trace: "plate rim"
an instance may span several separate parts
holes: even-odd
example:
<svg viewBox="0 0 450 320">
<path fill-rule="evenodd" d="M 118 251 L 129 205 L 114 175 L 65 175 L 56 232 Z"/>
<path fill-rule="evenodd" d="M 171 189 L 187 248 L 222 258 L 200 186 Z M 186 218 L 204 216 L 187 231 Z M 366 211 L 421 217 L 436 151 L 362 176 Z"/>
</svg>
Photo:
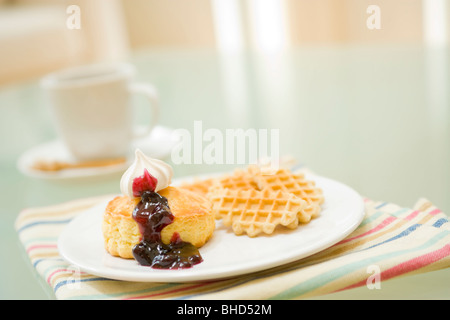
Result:
<svg viewBox="0 0 450 320">
<path fill-rule="evenodd" d="M 339 234 L 335 234 L 331 237 L 319 242 L 320 245 L 313 245 L 313 249 L 294 256 L 286 253 L 280 259 L 262 264 L 255 263 L 248 265 L 243 269 L 235 268 L 231 270 L 218 272 L 208 272 L 205 274 L 197 274 L 190 270 L 195 270 L 195 265 L 192 269 L 172 270 L 153 270 L 144 276 L 134 270 L 120 270 L 123 274 L 116 274 L 117 270 L 113 271 L 106 267 L 103 271 L 98 271 L 98 268 L 84 264 L 73 258 L 65 252 L 63 240 L 65 232 L 76 219 L 80 219 L 89 212 L 102 205 L 104 206 L 109 200 L 105 200 L 98 204 L 80 213 L 68 223 L 58 237 L 57 246 L 59 254 L 65 261 L 78 267 L 83 271 L 92 275 L 110 279 L 137 282 L 192 282 L 224 279 L 270 269 L 290 263 L 301 260 L 326 249 L 332 246 L 348 236 L 360 225 L 365 216 L 365 210 L 363 198 L 352 188 L 347 185 L 335 180 L 313 174 L 306 174 L 312 176 L 316 179 L 328 181 L 343 187 L 357 197 L 359 203 L 354 204 L 358 211 L 355 215 L 355 219 L 345 225 L 342 229 Z M 175 180 L 173 185 L 188 179 L 194 179 L 199 176 L 187 176 Z M 121 259 L 120 257 L 110 257 L 114 259 Z M 201 175 L 204 177 L 209 175 Z"/>
</svg>

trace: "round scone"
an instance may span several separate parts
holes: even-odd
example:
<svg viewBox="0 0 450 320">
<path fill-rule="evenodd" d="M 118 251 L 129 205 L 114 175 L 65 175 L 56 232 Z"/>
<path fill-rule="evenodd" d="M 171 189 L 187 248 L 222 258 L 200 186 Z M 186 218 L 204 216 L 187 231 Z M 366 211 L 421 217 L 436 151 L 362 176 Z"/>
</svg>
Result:
<svg viewBox="0 0 450 320">
<path fill-rule="evenodd" d="M 158 192 L 161 196 L 167 198 L 170 209 L 174 217 L 173 222 L 165 227 L 161 232 L 161 238 L 162 242 L 169 244 L 175 231 L 180 237 L 184 242 L 189 242 L 198 248 L 204 245 L 211 237 L 215 228 L 215 219 L 211 209 L 211 205 L 209 201 L 203 197 L 187 190 L 172 187 L 168 187 Z M 130 198 L 126 196 L 118 196 L 109 202 L 105 210 L 103 218 L 102 230 L 105 244 L 105 248 L 111 255 L 126 258 L 133 258 L 132 249 L 141 239 L 141 234 L 138 225 L 134 220 L 132 216 L 133 210 L 139 202 L 141 198 Z"/>
</svg>

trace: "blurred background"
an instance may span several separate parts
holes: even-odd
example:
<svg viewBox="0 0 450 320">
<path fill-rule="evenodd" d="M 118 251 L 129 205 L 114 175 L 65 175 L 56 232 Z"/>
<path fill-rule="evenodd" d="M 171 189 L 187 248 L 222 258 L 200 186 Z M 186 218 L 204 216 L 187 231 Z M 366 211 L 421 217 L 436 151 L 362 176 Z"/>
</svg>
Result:
<svg viewBox="0 0 450 320">
<path fill-rule="evenodd" d="M 97 0 L 93 1 L 39 0 L 0 0 L 0 59 L 1 63 L 0 84 L 34 77 L 65 66 L 107 59 L 121 59 L 135 49 L 152 47 L 157 48 L 212 48 L 223 51 L 236 51 L 250 48 L 264 52 L 306 46 L 354 44 L 401 44 L 443 43 L 448 40 L 449 26 L 447 17 L 450 9 L 446 0 L 376 0 L 322 0 L 318 1 L 300 0 L 192 0 L 188 1 L 168 0 Z M 65 10 L 72 4 L 80 6 L 81 28 L 74 30 L 68 28 L 65 23 L 71 14 Z M 367 10 L 371 4 L 380 8 L 382 27 L 378 30 L 369 29 L 366 24 L 370 15 Z"/>
<path fill-rule="evenodd" d="M 317 173 L 347 183 L 365 197 L 411 207 L 421 197 L 426 197 L 445 212 L 450 213 L 450 72 L 448 43 L 450 36 L 450 1 L 445 0 L 73 0 L 0 0 L 0 158 L 1 216 L 0 233 L 6 240 L 0 243 L 4 258 L 0 263 L 5 284 L 0 285 L 0 297 L 43 298 L 42 291 L 30 276 L 13 241 L 18 242 L 13 226 L 17 214 L 25 208 L 48 205 L 102 194 L 119 192 L 118 178 L 63 182 L 45 181 L 24 176 L 17 169 L 17 158 L 27 150 L 57 138 L 38 83 L 39 77 L 62 68 L 89 63 L 111 61 L 129 61 L 137 66 L 139 80 L 153 83 L 158 90 L 162 109 L 160 124 L 168 127 L 192 130 L 194 121 L 203 120 L 203 128 L 272 128 L 280 130 L 280 153 L 294 157 Z M 189 165 L 174 167 L 176 177 L 223 170 L 218 166 Z M 26 291 L 16 284 L 27 283 Z"/>
</svg>

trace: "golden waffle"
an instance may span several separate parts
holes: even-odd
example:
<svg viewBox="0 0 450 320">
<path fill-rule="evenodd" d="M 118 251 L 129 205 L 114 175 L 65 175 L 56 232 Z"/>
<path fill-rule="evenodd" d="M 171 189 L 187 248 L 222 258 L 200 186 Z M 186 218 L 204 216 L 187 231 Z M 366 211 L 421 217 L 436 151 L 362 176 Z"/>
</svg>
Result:
<svg viewBox="0 0 450 320">
<path fill-rule="evenodd" d="M 216 218 L 222 219 L 225 226 L 231 226 L 236 235 L 247 233 L 248 236 L 253 237 L 261 233 L 271 234 L 278 225 L 282 225 L 292 229 L 297 227 L 299 214 L 307 205 L 305 201 L 291 194 L 280 191 L 273 191 L 266 189 L 261 191 L 253 189 L 246 190 L 222 188 L 215 188 L 210 191 L 209 198 L 212 203 L 214 213 Z"/>
<path fill-rule="evenodd" d="M 198 180 L 189 183 L 185 183 L 181 185 L 180 184 L 180 188 L 187 190 L 206 197 L 210 187 L 213 186 L 215 179 L 211 178 L 210 179 Z"/>
<path fill-rule="evenodd" d="M 252 176 L 250 175 L 248 171 L 242 170 L 234 170 L 233 174 L 225 175 L 217 179 L 213 182 L 213 186 L 221 188 L 234 189 L 246 190 L 251 189 L 257 189 L 258 187 Z"/>
<path fill-rule="evenodd" d="M 315 186 L 315 182 L 305 178 L 304 174 L 300 173 L 292 173 L 290 170 L 282 168 L 278 169 L 274 174 L 264 174 L 259 168 L 252 166 L 248 170 L 253 177 L 260 189 L 269 188 L 270 190 L 277 191 L 279 190 L 290 193 L 306 201 L 308 205 L 305 210 L 312 218 L 316 218 L 320 212 L 320 206 L 324 201 L 323 193 L 321 189 Z M 301 221 L 299 217 L 300 223 Z"/>
</svg>

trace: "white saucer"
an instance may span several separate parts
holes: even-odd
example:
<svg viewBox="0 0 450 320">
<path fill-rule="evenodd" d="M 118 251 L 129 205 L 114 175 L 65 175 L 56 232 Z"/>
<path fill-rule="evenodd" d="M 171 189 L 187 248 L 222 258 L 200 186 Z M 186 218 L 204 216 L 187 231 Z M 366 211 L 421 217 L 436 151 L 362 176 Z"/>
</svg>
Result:
<svg viewBox="0 0 450 320">
<path fill-rule="evenodd" d="M 24 175 L 36 178 L 51 180 L 58 180 L 104 176 L 122 172 L 130 165 L 131 159 L 122 164 L 100 167 L 67 169 L 55 172 L 47 172 L 34 169 L 33 164 L 38 160 L 61 161 L 71 161 L 71 155 L 61 140 L 55 140 L 34 147 L 23 153 L 19 158 L 17 162 L 17 167 Z M 146 154 L 151 157 L 160 159 L 164 159 L 170 156 L 172 149 L 177 142 L 174 138 L 173 129 L 162 126 L 156 126 L 149 135 L 136 139 L 132 144 L 132 149 L 139 148 Z M 137 128 L 138 133 L 143 128 Z"/>
<path fill-rule="evenodd" d="M 150 282 L 186 282 L 225 278 L 259 271 L 278 266 L 304 258 L 327 248 L 343 239 L 358 227 L 365 215 L 363 201 L 359 194 L 349 187 L 339 182 L 322 177 L 312 176 L 319 187 L 323 189 L 325 199 L 320 216 L 309 223 L 287 231 L 278 230 L 276 234 L 252 238 L 245 236 L 237 236 L 228 228 L 221 224 L 220 220 L 216 222 L 216 229 L 212 238 L 200 251 L 204 261 L 190 269 L 170 270 L 154 269 L 140 265 L 133 259 L 123 259 L 109 255 L 104 248 L 104 242 L 101 230 L 102 218 L 107 201 L 85 211 L 76 216 L 65 228 L 58 239 L 58 247 L 60 255 L 71 264 L 90 274 L 112 279 L 131 281 Z M 174 185 L 192 180 L 187 178 L 173 181 Z"/>
</svg>

